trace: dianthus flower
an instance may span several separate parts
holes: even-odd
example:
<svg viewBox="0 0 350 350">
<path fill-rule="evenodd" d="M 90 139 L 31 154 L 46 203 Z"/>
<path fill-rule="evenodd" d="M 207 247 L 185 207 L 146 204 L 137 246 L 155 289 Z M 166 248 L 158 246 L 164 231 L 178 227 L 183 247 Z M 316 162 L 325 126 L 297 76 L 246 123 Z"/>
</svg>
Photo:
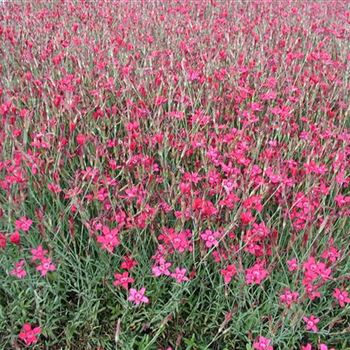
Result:
<svg viewBox="0 0 350 350">
<path fill-rule="evenodd" d="M 256 263 L 255 265 L 250 268 L 249 267 L 246 271 L 246 283 L 249 284 L 260 284 L 268 275 L 268 274 L 267 270 L 264 269 L 261 263 Z"/>
<path fill-rule="evenodd" d="M 28 346 L 36 343 L 38 339 L 37 336 L 41 333 L 41 329 L 40 327 L 36 327 L 32 329 L 32 327 L 29 323 L 25 323 L 22 328 L 21 332 L 19 334 L 19 339 L 23 341 L 27 347 Z"/>
<path fill-rule="evenodd" d="M 262 336 L 259 336 L 255 342 L 254 341 L 253 347 L 254 349 L 259 350 L 273 350 L 273 347 L 269 344 L 271 343 L 271 339 L 266 338 Z"/>
<path fill-rule="evenodd" d="M 138 305 L 142 303 L 149 303 L 149 299 L 145 296 L 145 289 L 144 287 L 139 290 L 137 290 L 133 288 L 130 289 L 129 294 L 128 300 L 133 302 L 134 304 Z"/>
</svg>

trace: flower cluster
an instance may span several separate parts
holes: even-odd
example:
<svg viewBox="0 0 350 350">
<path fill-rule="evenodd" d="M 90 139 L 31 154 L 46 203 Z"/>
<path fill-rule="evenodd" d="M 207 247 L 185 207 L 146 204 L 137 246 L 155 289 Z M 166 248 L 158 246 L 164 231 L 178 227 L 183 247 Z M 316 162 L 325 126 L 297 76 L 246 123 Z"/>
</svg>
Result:
<svg viewBox="0 0 350 350">
<path fill-rule="evenodd" d="M 228 0 L 96 1 L 0 1 L 0 258 L 2 318 L 0 350 L 25 346 L 63 348 L 67 345 L 61 334 L 69 335 L 70 342 L 86 350 L 97 346 L 131 348 L 139 346 L 169 349 L 192 347 L 274 349 L 328 349 L 332 344 L 331 334 L 346 334 L 350 303 L 349 268 L 350 240 L 347 231 L 350 214 L 350 187 L 349 62 L 350 14 L 348 1 L 232 1 Z M 37 316 L 44 331 L 26 322 Z M 12 329 L 19 331 L 18 340 L 13 339 Z M 131 308 L 121 316 L 124 305 Z"/>
</svg>

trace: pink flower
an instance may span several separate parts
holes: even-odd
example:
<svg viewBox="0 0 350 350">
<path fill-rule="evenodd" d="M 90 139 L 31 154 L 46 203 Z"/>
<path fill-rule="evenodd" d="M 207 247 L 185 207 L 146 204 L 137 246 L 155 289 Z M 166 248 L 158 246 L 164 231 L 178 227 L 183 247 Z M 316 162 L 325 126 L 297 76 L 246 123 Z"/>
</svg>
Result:
<svg viewBox="0 0 350 350">
<path fill-rule="evenodd" d="M 29 231 L 30 228 L 33 222 L 33 221 L 25 217 L 22 217 L 17 220 L 16 219 L 15 225 L 17 230 L 21 230 L 25 232 Z"/>
<path fill-rule="evenodd" d="M 61 187 L 57 184 L 53 183 L 49 183 L 47 186 L 50 191 L 57 194 L 61 192 L 62 191 Z"/>
<path fill-rule="evenodd" d="M 303 266 L 305 273 L 305 277 L 306 279 L 311 281 L 316 279 L 319 277 L 326 281 L 326 280 L 330 279 L 331 271 L 331 269 L 326 267 L 326 265 L 322 262 L 317 262 L 314 257 L 309 257 L 309 259 L 305 262 L 304 262 Z"/>
<path fill-rule="evenodd" d="M 185 230 L 181 232 L 177 233 L 172 229 L 168 229 L 164 234 L 159 237 L 160 239 L 164 240 L 164 242 L 168 243 L 177 251 L 181 253 L 185 252 L 186 250 L 191 251 L 192 251 L 191 240 L 192 234 L 190 230 Z"/>
<path fill-rule="evenodd" d="M 82 146 L 85 144 L 88 138 L 86 135 L 82 134 L 78 134 L 76 137 L 76 140 L 79 145 Z"/>
<path fill-rule="evenodd" d="M 248 211 L 246 212 L 242 212 L 240 218 L 243 225 L 247 225 L 251 223 L 255 220 L 251 212 L 252 211 Z"/>
<path fill-rule="evenodd" d="M 263 206 L 261 203 L 262 197 L 259 195 L 254 195 L 250 197 L 243 201 L 243 207 L 246 209 L 250 210 L 254 209 L 260 212 L 263 210 Z"/>
<path fill-rule="evenodd" d="M 114 286 L 121 286 L 125 289 L 128 289 L 128 286 L 129 284 L 134 282 L 134 279 L 131 277 L 129 277 L 129 272 L 126 271 L 121 274 L 119 273 L 115 273 L 114 276 L 115 280 L 113 283 Z"/>
<path fill-rule="evenodd" d="M 318 291 L 318 287 L 309 283 L 305 283 L 305 290 L 307 294 L 307 296 L 311 299 L 309 300 L 313 300 L 317 298 L 321 297 L 321 293 Z"/>
<path fill-rule="evenodd" d="M 288 269 L 288 270 L 292 272 L 292 271 L 296 271 L 298 268 L 298 263 L 296 258 L 294 258 L 292 259 L 287 261 Z"/>
<path fill-rule="evenodd" d="M 338 302 L 341 307 L 342 307 L 346 306 L 344 305 L 350 303 L 350 299 L 348 295 L 348 292 L 344 290 L 339 290 L 341 289 L 336 288 L 333 294 L 334 298 L 336 298 Z"/>
<path fill-rule="evenodd" d="M 32 259 L 32 261 L 41 260 L 43 259 L 48 252 L 47 250 L 43 249 L 44 248 L 40 245 L 36 248 L 31 249 Z"/>
<path fill-rule="evenodd" d="M 23 341 L 27 347 L 28 346 L 34 344 L 38 341 L 37 336 L 41 333 L 41 329 L 40 327 L 36 327 L 32 329 L 32 327 L 29 323 L 25 323 L 22 328 L 21 332 L 19 334 L 19 339 Z"/>
<path fill-rule="evenodd" d="M 288 306 L 291 306 L 292 304 L 292 303 L 296 302 L 299 296 L 300 295 L 296 292 L 293 292 L 288 289 L 286 289 L 283 294 L 280 295 L 280 301 Z"/>
<path fill-rule="evenodd" d="M 207 230 L 200 234 L 201 239 L 204 241 L 207 248 L 211 248 L 213 246 L 217 246 L 219 242 L 215 239 L 220 237 L 220 233 L 217 231 L 215 231 Z"/>
<path fill-rule="evenodd" d="M 305 344 L 307 345 L 301 347 L 301 350 L 312 350 L 312 345 L 308 343 L 309 344 Z"/>
<path fill-rule="evenodd" d="M 53 264 L 51 259 L 49 258 L 43 258 L 42 257 L 41 262 L 35 269 L 41 273 L 41 276 L 45 276 L 47 273 L 47 272 L 56 270 L 56 266 Z"/>
<path fill-rule="evenodd" d="M 119 246 L 120 242 L 118 235 L 119 232 L 117 228 L 111 229 L 110 230 L 107 226 L 103 226 L 102 231 L 102 235 L 98 236 L 97 238 L 97 242 L 102 243 L 101 248 L 106 250 L 110 253 L 113 253 L 115 247 Z"/>
<path fill-rule="evenodd" d="M 327 249 L 324 250 L 321 256 L 324 259 L 328 259 L 331 263 L 335 263 L 339 258 L 340 257 L 340 253 L 337 248 L 331 245 L 332 246 L 328 246 Z"/>
<path fill-rule="evenodd" d="M 259 336 L 257 340 L 254 342 L 253 347 L 254 349 L 259 350 L 273 350 L 273 347 L 269 344 L 271 343 L 271 339 L 266 338 L 261 336 Z"/>
<path fill-rule="evenodd" d="M 237 183 L 234 182 L 234 181 L 227 179 L 226 179 L 222 181 L 222 186 L 228 195 L 229 194 L 230 194 L 234 188 L 237 188 Z"/>
<path fill-rule="evenodd" d="M 174 270 L 176 271 L 172 273 L 171 276 L 172 277 L 179 283 L 180 283 L 190 280 L 186 276 L 187 271 L 186 268 L 180 268 L 178 267 Z"/>
<path fill-rule="evenodd" d="M 139 290 L 139 291 L 133 288 L 130 289 L 129 294 L 128 301 L 130 301 L 134 302 L 134 304 L 138 305 L 142 303 L 149 303 L 149 299 L 144 295 L 145 293 L 145 289 L 144 287 Z"/>
<path fill-rule="evenodd" d="M 320 344 L 320 350 L 328 350 L 328 348 L 329 347 L 325 344 Z M 332 348 L 330 349 L 329 350 L 334 350 L 336 349 Z"/>
<path fill-rule="evenodd" d="M 152 270 L 153 274 L 157 277 L 164 275 L 168 276 L 171 274 L 169 270 L 170 266 L 171 268 L 172 263 L 168 262 L 162 257 L 160 257 L 157 262 L 157 264 L 153 265 Z"/>
<path fill-rule="evenodd" d="M 264 269 L 261 263 L 256 263 L 255 265 L 250 268 L 249 267 L 246 271 L 246 283 L 249 284 L 259 284 L 268 276 L 268 272 Z"/>
<path fill-rule="evenodd" d="M 225 269 L 221 269 L 221 274 L 224 278 L 225 285 L 226 284 L 228 284 L 236 274 L 237 273 L 235 265 L 231 264 L 233 265 L 228 265 Z"/>
<path fill-rule="evenodd" d="M 25 277 L 27 274 L 23 267 L 24 267 L 25 262 L 26 261 L 22 259 L 15 264 L 15 268 L 12 270 L 10 272 L 11 275 L 21 279 Z"/>
<path fill-rule="evenodd" d="M 169 252 L 172 252 L 173 249 L 181 253 L 182 253 L 188 250 L 188 251 L 192 251 L 192 233 L 191 231 L 187 229 L 180 232 L 176 232 L 173 228 L 164 228 L 162 233 L 159 235 L 158 239 L 162 241 L 169 247 Z"/>
<path fill-rule="evenodd" d="M 309 316 L 311 317 L 303 317 L 304 322 L 305 320 L 306 326 L 306 330 L 310 330 L 314 332 L 317 332 L 318 330 L 317 325 L 319 322 L 320 321 L 319 318 L 315 318 L 314 316 Z"/>
</svg>

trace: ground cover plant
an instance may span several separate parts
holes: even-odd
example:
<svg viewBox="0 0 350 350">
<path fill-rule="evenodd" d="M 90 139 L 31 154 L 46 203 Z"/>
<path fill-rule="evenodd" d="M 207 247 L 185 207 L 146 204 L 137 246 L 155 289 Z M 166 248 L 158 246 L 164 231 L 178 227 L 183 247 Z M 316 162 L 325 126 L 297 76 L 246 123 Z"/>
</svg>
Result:
<svg viewBox="0 0 350 350">
<path fill-rule="evenodd" d="M 132 349 L 193 350 L 350 349 L 350 275 L 349 244 L 350 183 L 349 76 L 350 43 L 349 38 L 350 10 L 348 1 L 95 1 L 36 1 L 4 1 L 0 9 L 0 349 L 61 349 L 84 350 Z"/>
</svg>

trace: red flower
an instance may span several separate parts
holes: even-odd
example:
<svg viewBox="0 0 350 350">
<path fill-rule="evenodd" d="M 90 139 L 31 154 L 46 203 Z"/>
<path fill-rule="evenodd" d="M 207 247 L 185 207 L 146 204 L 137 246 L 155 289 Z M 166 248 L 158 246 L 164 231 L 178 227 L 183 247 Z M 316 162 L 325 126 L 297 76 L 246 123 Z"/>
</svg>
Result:
<svg viewBox="0 0 350 350">
<path fill-rule="evenodd" d="M 236 274 L 236 269 L 235 265 L 231 264 L 233 265 L 228 265 L 226 268 L 221 270 L 221 274 L 224 278 L 225 285 L 226 284 L 228 284 Z"/>
<path fill-rule="evenodd" d="M 115 280 L 113 283 L 114 286 L 121 286 L 126 289 L 128 289 L 128 285 L 134 282 L 134 279 L 131 277 L 129 277 L 129 272 L 126 271 L 121 274 L 119 273 L 115 273 L 114 276 Z"/>
<path fill-rule="evenodd" d="M 20 243 L 21 238 L 19 233 L 20 232 L 16 231 L 12 233 L 10 237 L 10 242 L 14 244 L 19 245 Z"/>
<path fill-rule="evenodd" d="M 120 267 L 123 269 L 130 270 L 131 270 L 137 265 L 137 261 L 130 257 L 129 256 L 125 256 L 123 261 L 122 262 Z"/>
<path fill-rule="evenodd" d="M 6 236 L 2 233 L 0 233 L 0 248 L 6 248 L 7 241 L 6 240 Z"/>
<path fill-rule="evenodd" d="M 242 224 L 245 225 L 247 225 L 251 223 L 255 220 L 250 211 L 246 212 L 242 212 L 241 216 L 240 216 Z"/>
<path fill-rule="evenodd" d="M 86 142 L 88 137 L 87 136 L 82 134 L 78 134 L 76 137 L 76 142 L 81 146 L 83 146 Z"/>
</svg>

